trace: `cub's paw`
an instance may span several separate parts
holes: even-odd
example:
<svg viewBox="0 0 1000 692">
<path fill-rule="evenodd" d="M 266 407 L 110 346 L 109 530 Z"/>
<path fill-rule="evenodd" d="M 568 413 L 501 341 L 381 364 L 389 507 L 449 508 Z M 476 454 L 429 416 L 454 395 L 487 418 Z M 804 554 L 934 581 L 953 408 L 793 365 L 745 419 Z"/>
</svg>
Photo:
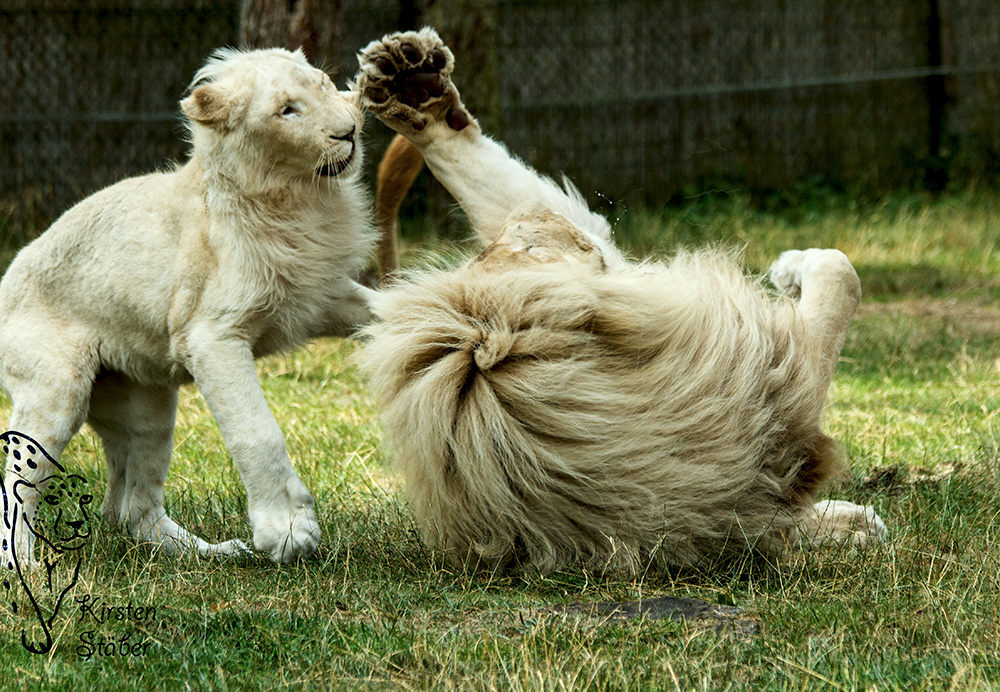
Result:
<svg viewBox="0 0 1000 692">
<path fill-rule="evenodd" d="M 244 543 L 237 539 L 234 539 L 214 544 L 206 543 L 198 548 L 199 554 L 203 557 L 223 557 L 251 555 L 253 551 Z"/>
<path fill-rule="evenodd" d="M 360 70 L 355 80 L 355 88 L 361 92 L 363 104 L 389 127 L 417 143 L 422 143 L 447 132 L 477 131 L 478 125 L 461 102 L 459 94 L 451 79 L 455 57 L 432 28 L 424 28 L 419 31 L 392 34 L 371 43 L 359 53 Z M 429 125 L 442 123 L 447 127 L 427 129 Z"/>
<path fill-rule="evenodd" d="M 249 514 L 250 522 L 253 529 L 254 545 L 257 550 L 268 553 L 276 563 L 287 563 L 314 555 L 318 547 L 321 532 L 313 506 L 313 498 L 296 478 L 288 484 L 291 486 L 288 493 L 289 501 L 286 506 L 252 509 Z"/>
<path fill-rule="evenodd" d="M 314 555 L 317 550 L 321 531 L 314 511 L 311 507 L 297 509 L 291 512 L 285 511 L 271 511 L 255 512 L 251 517 L 255 548 L 270 555 L 273 561 L 279 563 L 288 563 Z"/>
</svg>

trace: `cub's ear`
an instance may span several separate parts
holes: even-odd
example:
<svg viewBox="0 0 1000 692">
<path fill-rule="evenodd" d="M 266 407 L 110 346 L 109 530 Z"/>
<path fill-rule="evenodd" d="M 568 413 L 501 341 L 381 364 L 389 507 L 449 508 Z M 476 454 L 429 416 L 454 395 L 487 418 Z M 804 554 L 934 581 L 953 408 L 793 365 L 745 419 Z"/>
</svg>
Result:
<svg viewBox="0 0 1000 692">
<path fill-rule="evenodd" d="M 180 103 L 183 112 L 192 120 L 208 126 L 219 127 L 224 126 L 228 119 L 232 104 L 232 97 L 222 88 L 213 84 L 208 84 L 199 87 Z"/>
</svg>

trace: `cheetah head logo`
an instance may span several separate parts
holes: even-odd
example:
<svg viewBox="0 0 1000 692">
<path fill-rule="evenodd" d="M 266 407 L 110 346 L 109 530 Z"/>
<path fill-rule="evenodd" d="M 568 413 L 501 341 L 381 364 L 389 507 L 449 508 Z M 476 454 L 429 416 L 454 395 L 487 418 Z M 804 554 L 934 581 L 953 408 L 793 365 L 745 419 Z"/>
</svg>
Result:
<svg viewBox="0 0 1000 692">
<path fill-rule="evenodd" d="M 2 484 L 3 501 L 2 574 L 0 585 L 12 611 L 19 615 L 23 609 L 31 622 L 30 627 L 22 630 L 22 644 L 29 652 L 42 654 L 48 652 L 53 644 L 52 627 L 60 607 L 79 577 L 83 546 L 90 535 L 90 506 L 94 498 L 87 490 L 87 480 L 79 475 L 69 473 L 29 436 L 13 431 L 0 434 L 0 441 L 11 472 Z M 19 527 L 30 532 L 38 546 L 41 559 L 37 564 L 32 555 L 19 555 L 14 533 Z M 31 482 L 17 475 L 27 470 L 33 471 L 41 467 L 55 471 L 38 481 Z M 29 493 L 40 493 L 38 509 L 29 516 L 24 507 Z M 24 596 L 21 600 L 14 591 L 18 584 Z"/>
</svg>

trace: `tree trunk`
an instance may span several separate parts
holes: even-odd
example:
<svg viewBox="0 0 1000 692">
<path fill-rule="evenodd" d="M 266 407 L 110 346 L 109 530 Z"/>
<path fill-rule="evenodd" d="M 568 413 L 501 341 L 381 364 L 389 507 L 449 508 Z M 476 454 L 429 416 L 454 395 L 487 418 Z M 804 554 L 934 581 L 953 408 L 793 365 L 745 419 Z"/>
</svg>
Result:
<svg viewBox="0 0 1000 692">
<path fill-rule="evenodd" d="M 291 49 L 301 48 L 311 63 L 318 66 L 336 67 L 338 63 L 338 46 L 340 35 L 341 13 L 341 0 L 242 0 L 240 36 L 242 44 L 249 48 L 281 47 Z"/>
</svg>

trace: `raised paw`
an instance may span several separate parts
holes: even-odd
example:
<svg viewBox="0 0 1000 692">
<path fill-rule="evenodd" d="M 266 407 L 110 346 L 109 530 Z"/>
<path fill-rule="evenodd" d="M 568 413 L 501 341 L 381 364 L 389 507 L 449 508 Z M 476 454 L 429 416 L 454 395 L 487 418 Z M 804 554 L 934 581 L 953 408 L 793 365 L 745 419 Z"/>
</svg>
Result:
<svg viewBox="0 0 1000 692">
<path fill-rule="evenodd" d="M 771 267 L 771 281 L 782 293 L 793 298 L 801 298 L 803 287 L 818 282 L 817 286 L 823 286 L 826 281 L 828 286 L 819 291 L 835 290 L 846 295 L 853 294 L 855 300 L 861 300 L 861 285 L 858 279 L 858 275 L 847 256 L 839 250 L 811 248 L 807 250 L 788 250 L 782 253 Z"/>
<path fill-rule="evenodd" d="M 454 56 L 432 28 L 424 28 L 419 31 L 391 34 L 371 43 L 358 54 L 360 69 L 355 79 L 355 88 L 361 92 L 363 104 L 388 126 L 418 144 L 428 141 L 444 132 L 461 132 L 473 125 L 472 132 L 478 129 L 476 122 L 462 104 L 459 94 L 451 79 L 454 62 Z M 435 123 L 445 124 L 445 128 L 428 128 Z"/>
</svg>

